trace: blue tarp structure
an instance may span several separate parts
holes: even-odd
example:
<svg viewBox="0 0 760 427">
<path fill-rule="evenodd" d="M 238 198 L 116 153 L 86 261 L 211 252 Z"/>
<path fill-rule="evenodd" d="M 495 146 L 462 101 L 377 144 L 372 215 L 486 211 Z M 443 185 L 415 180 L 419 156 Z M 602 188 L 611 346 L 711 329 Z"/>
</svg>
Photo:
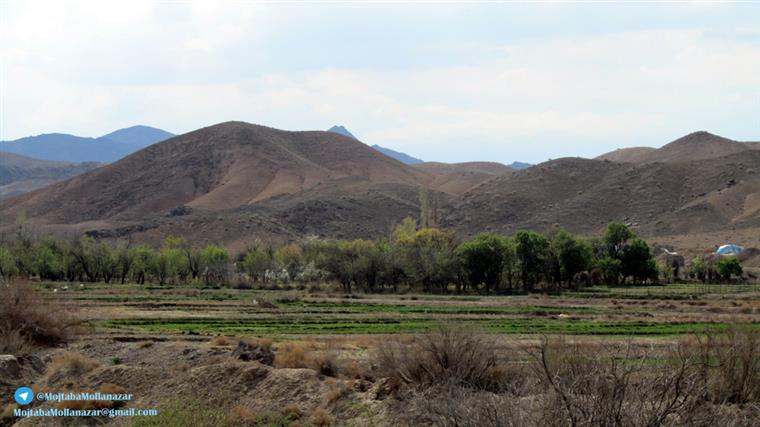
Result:
<svg viewBox="0 0 760 427">
<path fill-rule="evenodd" d="M 746 249 L 741 246 L 733 244 L 728 244 L 719 247 L 716 252 L 717 255 L 726 256 L 732 255 L 736 255 L 744 251 Z"/>
</svg>

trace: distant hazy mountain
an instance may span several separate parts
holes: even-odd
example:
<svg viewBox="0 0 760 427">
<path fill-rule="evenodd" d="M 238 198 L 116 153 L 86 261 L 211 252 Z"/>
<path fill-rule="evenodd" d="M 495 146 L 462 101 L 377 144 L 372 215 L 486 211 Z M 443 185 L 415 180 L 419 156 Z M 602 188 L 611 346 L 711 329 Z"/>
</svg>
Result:
<svg viewBox="0 0 760 427">
<path fill-rule="evenodd" d="M 534 165 L 528 163 L 520 162 L 518 162 L 516 161 L 509 165 L 509 166 L 514 169 L 520 170 L 522 169 L 526 169 Z"/>
<path fill-rule="evenodd" d="M 357 139 L 354 135 L 343 126 L 341 125 L 336 125 L 331 127 L 331 128 L 327 131 L 337 133 L 342 135 L 356 139 Z"/>
<path fill-rule="evenodd" d="M 129 128 L 121 129 L 98 138 L 91 138 L 59 133 L 44 134 L 22 138 L 11 141 L 0 141 L 0 151 L 8 152 L 43 160 L 49 160 L 69 162 L 94 162 L 109 163 L 117 160 L 142 148 L 172 137 L 172 134 L 162 130 L 145 126 L 134 126 Z"/>
<path fill-rule="evenodd" d="M 117 130 L 101 137 L 121 143 L 132 145 L 142 148 L 157 142 L 173 137 L 174 135 L 164 130 L 142 125 L 137 125 L 130 127 Z"/>
<path fill-rule="evenodd" d="M 418 164 L 424 161 L 408 155 L 405 153 L 382 147 L 378 145 L 373 145 L 371 147 L 389 157 L 393 158 L 406 164 Z M 336 125 L 331 127 L 328 131 L 336 133 L 356 139 L 358 139 L 349 131 L 345 127 L 341 125 Z"/>
<path fill-rule="evenodd" d="M 378 145 L 374 145 L 371 147 L 386 155 L 400 161 L 406 164 L 418 164 L 423 162 L 423 160 L 413 157 L 405 153 L 382 147 Z"/>
</svg>

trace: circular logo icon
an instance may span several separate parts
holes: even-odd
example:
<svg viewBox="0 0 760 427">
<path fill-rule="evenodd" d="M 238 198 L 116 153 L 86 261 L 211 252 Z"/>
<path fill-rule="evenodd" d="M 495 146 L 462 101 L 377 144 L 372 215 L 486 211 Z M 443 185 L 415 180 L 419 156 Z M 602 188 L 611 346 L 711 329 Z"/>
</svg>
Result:
<svg viewBox="0 0 760 427">
<path fill-rule="evenodd" d="M 30 403 L 34 400 L 34 392 L 28 387 L 19 387 L 15 392 L 14 397 L 16 402 L 21 405 L 26 405 Z"/>
</svg>

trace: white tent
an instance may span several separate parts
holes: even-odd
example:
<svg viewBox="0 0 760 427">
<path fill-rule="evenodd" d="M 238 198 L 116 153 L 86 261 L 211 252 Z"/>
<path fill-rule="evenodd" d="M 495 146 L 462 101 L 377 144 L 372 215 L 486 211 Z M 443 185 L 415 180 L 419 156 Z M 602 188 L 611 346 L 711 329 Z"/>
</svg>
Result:
<svg viewBox="0 0 760 427">
<path fill-rule="evenodd" d="M 744 251 L 746 249 L 741 246 L 733 244 L 728 244 L 719 247 L 716 252 L 717 255 L 724 256 L 736 255 Z"/>
</svg>

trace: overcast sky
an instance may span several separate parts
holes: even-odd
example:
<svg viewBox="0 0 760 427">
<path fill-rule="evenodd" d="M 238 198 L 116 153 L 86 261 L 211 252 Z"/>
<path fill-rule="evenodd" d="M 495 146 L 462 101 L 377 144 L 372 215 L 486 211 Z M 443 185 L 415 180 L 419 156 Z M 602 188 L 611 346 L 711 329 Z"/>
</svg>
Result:
<svg viewBox="0 0 760 427">
<path fill-rule="evenodd" d="M 182 133 L 222 121 L 239 120 L 291 130 L 325 129 L 337 123 L 345 126 L 364 142 L 393 148 L 427 160 L 448 161 L 486 160 L 535 162 L 566 156 L 592 157 L 615 148 L 634 145 L 659 146 L 691 131 L 706 130 L 737 140 L 760 140 L 760 5 L 686 2 L 666 4 L 489 4 L 419 3 L 411 4 L 198 2 L 102 1 L 87 3 L 0 0 L 0 139 L 5 140 L 54 131 L 93 137 L 139 123 Z"/>
</svg>

